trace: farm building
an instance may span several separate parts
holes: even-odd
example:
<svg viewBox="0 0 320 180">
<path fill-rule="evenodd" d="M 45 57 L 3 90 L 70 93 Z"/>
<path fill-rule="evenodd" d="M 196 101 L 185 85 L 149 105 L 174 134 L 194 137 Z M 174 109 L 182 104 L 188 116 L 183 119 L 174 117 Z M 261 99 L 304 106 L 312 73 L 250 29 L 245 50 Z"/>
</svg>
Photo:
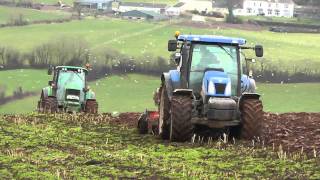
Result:
<svg viewBox="0 0 320 180">
<path fill-rule="evenodd" d="M 166 4 L 147 3 L 130 2 L 121 2 L 119 6 L 119 12 L 124 12 L 136 10 L 141 11 L 151 11 L 157 13 L 164 13 L 167 6 Z"/>
<path fill-rule="evenodd" d="M 167 19 L 167 17 L 161 14 L 153 12 L 153 11 L 136 10 L 131 10 L 133 11 L 129 11 L 122 13 L 122 17 L 126 19 L 131 19 L 148 20 L 153 20 L 158 21 Z"/>
<path fill-rule="evenodd" d="M 294 9 L 295 3 L 291 0 L 243 0 L 242 6 L 241 10 L 240 8 L 235 10 L 234 13 L 237 15 L 261 15 L 267 16 L 288 17 L 293 17 L 294 13 Z"/>
<path fill-rule="evenodd" d="M 180 8 L 181 12 L 190 11 L 197 10 L 195 11 L 204 12 L 208 12 L 212 11 L 212 1 L 204 0 L 181 0 L 179 1 L 184 3 Z"/>
<path fill-rule="evenodd" d="M 165 14 L 168 16 L 179 16 L 181 13 L 181 7 L 186 3 L 182 2 L 180 2 L 174 5 L 175 6 L 170 7 L 165 10 Z"/>
<path fill-rule="evenodd" d="M 74 3 L 74 7 L 77 8 L 77 7 L 89 9 L 98 10 L 111 10 L 112 8 L 112 6 L 113 0 L 75 0 Z"/>
</svg>

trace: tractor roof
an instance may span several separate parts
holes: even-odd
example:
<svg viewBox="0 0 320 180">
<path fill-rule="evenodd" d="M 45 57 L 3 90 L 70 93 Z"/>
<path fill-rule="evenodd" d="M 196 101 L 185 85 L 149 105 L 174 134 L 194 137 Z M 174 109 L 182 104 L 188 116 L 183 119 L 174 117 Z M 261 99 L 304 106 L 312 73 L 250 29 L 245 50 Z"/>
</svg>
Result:
<svg viewBox="0 0 320 180">
<path fill-rule="evenodd" d="M 246 40 L 241 38 L 234 38 L 221 36 L 205 35 L 179 35 L 178 38 L 178 40 L 183 41 L 201 42 L 210 43 L 223 43 L 227 44 L 244 45 L 246 42 Z"/>
<path fill-rule="evenodd" d="M 56 66 L 56 68 L 61 68 L 74 69 L 81 69 L 85 71 L 88 71 L 86 68 L 74 66 Z"/>
</svg>

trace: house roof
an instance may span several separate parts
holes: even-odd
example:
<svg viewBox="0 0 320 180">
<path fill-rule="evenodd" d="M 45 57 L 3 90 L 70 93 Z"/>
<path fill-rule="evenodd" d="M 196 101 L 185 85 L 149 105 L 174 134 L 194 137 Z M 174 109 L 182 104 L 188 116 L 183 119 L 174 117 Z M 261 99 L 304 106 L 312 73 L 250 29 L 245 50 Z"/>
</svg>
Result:
<svg viewBox="0 0 320 180">
<path fill-rule="evenodd" d="M 263 1 L 273 3 L 283 3 L 290 4 L 294 4 L 293 0 L 244 0 L 247 1 Z"/>
<path fill-rule="evenodd" d="M 150 16 L 156 19 L 166 19 L 167 17 L 163 15 L 152 11 L 138 10 L 131 10 L 133 11 L 128 11 L 121 14 L 124 16 L 132 16 L 139 15 L 143 14 L 147 16 Z"/>
<path fill-rule="evenodd" d="M 201 42 L 218 43 L 234 44 L 239 45 L 244 45 L 246 42 L 246 40 L 241 38 L 236 38 L 220 36 L 206 35 L 180 35 L 178 38 L 178 40 L 185 41 Z"/>
<path fill-rule="evenodd" d="M 140 7 L 144 7 L 159 8 L 165 8 L 168 6 L 165 4 L 160 4 L 152 3 L 148 3 L 132 2 L 123 2 L 122 1 L 121 6 L 125 6 Z"/>
<path fill-rule="evenodd" d="M 184 2 L 180 2 L 176 4 L 172 7 L 178 7 L 176 8 L 181 7 L 186 4 Z"/>
</svg>

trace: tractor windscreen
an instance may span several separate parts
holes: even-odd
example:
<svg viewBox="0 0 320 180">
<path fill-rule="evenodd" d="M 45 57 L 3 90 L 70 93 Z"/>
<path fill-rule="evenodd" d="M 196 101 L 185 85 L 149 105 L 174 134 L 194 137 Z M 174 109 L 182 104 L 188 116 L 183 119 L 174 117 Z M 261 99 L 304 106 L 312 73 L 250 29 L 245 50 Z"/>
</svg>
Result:
<svg viewBox="0 0 320 180">
<path fill-rule="evenodd" d="M 83 70 L 79 69 L 69 69 L 63 68 L 59 71 L 58 82 L 58 86 L 64 89 L 77 89 L 81 90 L 85 85 L 85 73 Z"/>
<path fill-rule="evenodd" d="M 238 74 L 237 54 L 237 50 L 235 46 L 221 45 L 196 44 L 195 44 L 193 47 L 192 55 L 192 59 L 190 71 L 189 82 L 189 88 L 192 88 L 196 92 L 201 92 L 202 80 L 203 76 L 206 69 L 211 69 L 225 72 L 231 80 L 231 89 L 232 87 L 231 94 L 232 96 L 237 94 Z"/>
</svg>

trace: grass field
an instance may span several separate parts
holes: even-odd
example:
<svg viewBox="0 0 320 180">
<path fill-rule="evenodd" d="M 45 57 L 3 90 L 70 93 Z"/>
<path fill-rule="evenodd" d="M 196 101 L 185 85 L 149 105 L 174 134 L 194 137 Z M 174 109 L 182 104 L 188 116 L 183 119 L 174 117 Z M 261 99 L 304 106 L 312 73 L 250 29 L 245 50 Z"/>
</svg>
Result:
<svg viewBox="0 0 320 180">
<path fill-rule="evenodd" d="M 319 158 L 311 159 L 306 159 L 298 155 L 293 158 L 290 154 L 284 157 L 271 150 L 258 145 L 254 146 L 238 141 L 234 144 L 217 141 L 202 144 L 197 140 L 193 143 L 171 143 L 159 140 L 150 135 L 140 136 L 135 129 L 129 129 L 124 126 L 118 126 L 112 125 L 107 122 L 100 122 L 84 117 L 77 117 L 62 115 L 58 117 L 48 117 L 41 115 L 31 115 L 23 117 L 0 118 L 0 165 L 0 179 L 99 179 L 103 178 L 118 179 L 205 179 L 266 179 L 270 178 L 279 179 L 295 178 L 300 179 L 320 179 Z"/>
<path fill-rule="evenodd" d="M 154 90 L 160 86 L 160 78 L 151 76 L 132 74 L 125 76 L 111 76 L 94 82 L 90 82 L 90 86 L 96 93 L 98 99 L 100 112 L 112 112 L 116 111 L 121 112 L 141 112 L 145 110 L 145 108 L 155 108 L 152 98 Z M 320 104 L 318 103 L 320 100 L 320 83 L 282 84 L 264 84 L 258 83 L 258 91 L 262 96 L 265 111 L 278 112 L 320 112 Z M 40 93 L 41 88 L 46 86 L 50 76 L 47 76 L 45 70 L 24 70 L 23 77 L 22 73 L 15 73 L 17 72 L 21 72 L 21 70 L 15 71 L 4 71 L 0 72 L 0 84 L 5 85 L 14 91 L 15 86 L 21 86 L 24 90 L 29 89 Z M 27 113 L 35 110 L 39 96 L 34 96 L 15 101 L 2 106 L 0 106 L 0 113 Z M 10 74 L 11 79 L 18 79 L 22 77 L 22 80 L 18 81 L 8 80 L 9 75 L 5 74 Z M 39 77 L 36 81 L 27 77 Z"/>
<path fill-rule="evenodd" d="M 21 15 L 23 16 L 23 20 L 25 20 L 29 22 L 43 20 L 50 20 L 57 19 L 66 18 L 71 16 L 71 14 L 65 12 L 53 11 L 41 11 L 32 9 L 22 8 L 12 7 L 0 6 L 0 24 L 7 24 L 12 18 L 15 19 L 19 18 L 20 14 Z"/>
<path fill-rule="evenodd" d="M 0 29 L 0 41 L 2 45 L 7 45 L 18 49 L 24 52 L 30 51 L 36 46 L 61 37 L 71 37 L 82 38 L 88 41 L 89 46 L 92 51 L 101 55 L 110 48 L 118 50 L 122 53 L 136 57 L 140 57 L 148 55 L 168 57 L 167 46 L 167 40 L 173 37 L 173 34 L 177 29 L 184 33 L 222 35 L 236 37 L 242 37 L 247 39 L 249 45 L 260 44 L 264 45 L 265 49 L 265 61 L 270 61 L 276 64 L 281 61 L 281 68 L 284 69 L 288 66 L 302 69 L 311 67 L 318 70 L 320 59 L 319 43 L 320 39 L 320 34 L 292 34 L 276 33 L 265 31 L 258 31 L 260 32 L 230 29 L 225 30 L 215 29 L 201 29 L 171 25 L 167 23 L 149 23 L 114 19 L 100 20 L 95 20 L 74 21 L 69 23 L 45 25 L 34 25 L 23 27 L 13 27 Z M 98 60 L 103 57 L 99 56 Z"/>
<path fill-rule="evenodd" d="M 279 17 L 275 17 L 257 16 L 240 16 L 240 20 L 241 19 L 245 21 L 252 20 L 258 20 L 265 21 L 276 22 L 293 23 L 298 24 L 315 25 L 320 25 L 320 23 L 319 21 L 314 19 L 300 18 L 294 18 L 296 17 L 291 18 Z"/>
<path fill-rule="evenodd" d="M 6 91 L 6 96 L 11 96 L 16 89 L 21 86 L 24 92 L 25 91 L 36 91 L 40 92 L 42 88 L 46 85 L 48 81 L 51 77 L 46 75 L 47 72 L 44 70 L 37 70 L 23 69 L 19 69 L 21 70 L 0 71 L 0 86 L 4 84 Z"/>
</svg>

